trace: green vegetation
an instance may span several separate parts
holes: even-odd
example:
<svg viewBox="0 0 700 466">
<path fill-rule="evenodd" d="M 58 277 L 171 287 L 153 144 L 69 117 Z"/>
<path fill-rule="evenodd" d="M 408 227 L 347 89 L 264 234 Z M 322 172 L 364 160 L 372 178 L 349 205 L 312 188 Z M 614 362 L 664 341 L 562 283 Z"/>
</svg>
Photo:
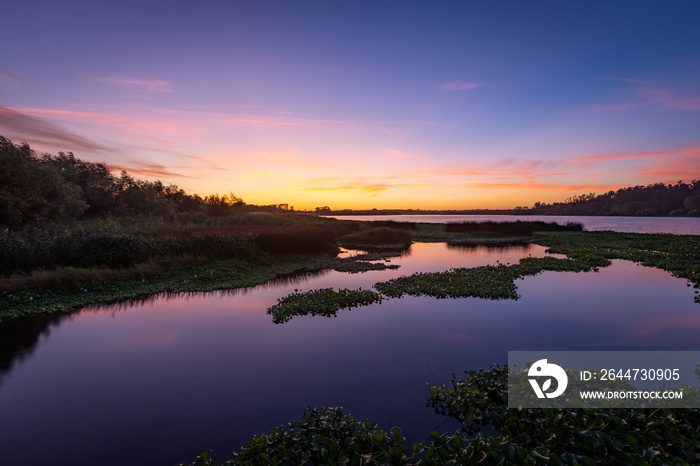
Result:
<svg viewBox="0 0 700 466">
<path fill-rule="evenodd" d="M 627 187 L 597 195 L 593 193 L 573 196 L 562 202 L 547 203 L 537 202 L 531 207 L 519 206 L 512 209 L 427 210 L 417 209 L 391 209 L 351 210 L 347 209 L 334 211 L 327 207 L 318 213 L 325 215 L 581 215 L 606 216 L 700 216 L 700 180 L 695 180 L 688 183 L 679 180 L 676 184 L 655 183 L 644 186 Z"/>
<path fill-rule="evenodd" d="M 250 287 L 266 283 L 275 279 L 313 273 L 326 269 L 334 269 L 345 272 L 354 273 L 397 267 L 382 263 L 368 262 L 362 257 L 337 258 L 325 253 L 307 254 L 273 254 L 259 253 L 254 259 L 201 260 L 186 257 L 176 258 L 174 262 L 157 263 L 153 261 L 122 269 L 95 268 L 87 269 L 63 267 L 47 271 L 35 271 L 31 273 L 0 278 L 0 319 L 56 312 L 68 312 L 89 304 L 116 302 L 137 299 L 158 293 L 202 292 Z M 355 297 L 357 293 L 349 291 L 349 296 Z"/>
<path fill-rule="evenodd" d="M 108 217 L 137 218 L 148 216 L 162 217 L 180 213 L 200 213 L 212 217 L 225 216 L 247 212 L 276 212 L 293 211 L 293 207 L 284 204 L 265 206 L 248 205 L 232 193 L 224 195 L 212 194 L 203 197 L 188 194 L 175 185 L 165 185 L 159 181 L 146 181 L 135 179 L 124 171 L 118 176 L 113 175 L 106 164 L 82 161 L 71 153 L 48 154 L 38 155 L 26 144 L 15 144 L 0 135 L 0 228 L 16 229 L 29 225 L 37 225 L 49 222 L 64 222 Z"/>
<path fill-rule="evenodd" d="M 614 259 L 621 259 L 636 262 L 649 267 L 653 267 L 668 271 L 674 276 L 688 280 L 690 286 L 700 289 L 700 235 L 645 234 L 606 232 L 593 232 L 573 233 L 547 233 L 536 236 L 533 242 L 548 247 L 548 252 L 564 254 L 574 259 L 599 261 Z M 695 300 L 700 304 L 700 296 L 696 296 Z"/>
<path fill-rule="evenodd" d="M 700 289 L 700 237 L 688 235 L 619 233 L 612 232 L 546 232 L 529 238 L 530 242 L 547 246 L 550 253 L 566 254 L 566 259 L 551 257 L 537 258 L 527 257 L 512 265 L 502 264 L 469 268 L 454 268 L 444 272 L 418 273 L 376 283 L 373 288 L 384 298 L 400 298 L 404 296 L 428 296 L 440 299 L 474 297 L 486 299 L 519 299 L 515 280 L 547 271 L 572 272 L 597 271 L 599 267 L 609 266 L 612 259 L 622 259 L 665 270 L 677 277 L 687 279 L 689 285 Z M 283 314 L 285 318 L 276 322 L 285 322 L 297 315 L 325 315 L 317 300 L 305 295 L 295 295 L 293 302 L 281 297 L 273 311 L 267 311 L 273 315 Z M 334 316 L 338 309 L 373 303 L 347 290 L 342 290 L 344 305 L 334 310 Z M 338 300 L 342 298 L 331 296 L 334 290 L 325 290 L 325 299 Z M 433 238 L 438 238 L 441 233 L 431 226 L 429 231 Z M 700 303 L 700 294 L 696 291 L 695 301 Z M 462 243 L 454 237 L 450 236 L 453 242 Z M 443 232 L 449 236 L 455 232 Z M 480 240 L 472 238 L 475 244 Z"/>
<path fill-rule="evenodd" d="M 436 465 L 448 464 L 567 465 L 624 464 L 633 465 L 691 465 L 700 463 L 700 409 L 507 409 L 507 389 L 508 367 L 495 365 L 488 370 L 466 371 L 463 379 L 452 378 L 450 385 L 429 386 L 428 403 L 437 413 L 457 420 L 463 427 L 453 434 L 430 433 L 429 438 L 413 445 L 408 455 L 399 427 L 394 427 L 389 434 L 378 429 L 371 421 L 360 422 L 339 408 L 308 408 L 300 421 L 281 426 L 254 438 L 222 464 L 311 464 Z M 192 465 L 220 465 L 210 453 L 202 453 Z"/>
<path fill-rule="evenodd" d="M 343 236 L 338 239 L 338 245 L 345 247 L 349 247 L 361 249 L 382 249 L 390 248 L 399 250 L 408 248 L 412 241 L 412 236 L 411 231 L 401 228 L 393 228 L 385 226 L 374 227 L 372 224 L 357 232 L 348 234 Z"/>
<path fill-rule="evenodd" d="M 520 213 L 525 213 L 533 215 L 586 215 L 641 216 L 667 215 L 674 216 L 700 216 L 700 179 L 687 183 L 680 181 L 675 184 L 656 183 L 645 186 L 628 187 L 598 195 L 594 193 L 571 197 L 563 202 L 549 204 L 537 202 L 531 209 L 521 208 Z"/>
<path fill-rule="evenodd" d="M 329 317 L 334 317 L 340 309 L 344 309 L 381 302 L 381 296 L 377 293 L 370 290 L 353 290 L 343 289 L 336 291 L 331 288 L 326 288 L 304 292 L 296 292 L 278 300 L 277 304 L 269 308 L 267 313 L 273 316 L 273 323 L 283 323 L 290 320 L 292 316 L 305 315 L 319 315 Z"/>
<path fill-rule="evenodd" d="M 700 283 L 700 240 L 697 236 L 601 232 L 538 232 L 528 237 L 484 237 L 462 232 L 447 232 L 444 225 L 418 224 L 415 231 L 384 227 L 374 228 L 355 223 L 290 214 L 278 215 L 247 214 L 219 217 L 184 214 L 175 217 L 125 222 L 114 220 L 84 223 L 62 228 L 30 226 L 20 230 L 0 232 L 0 263 L 4 273 L 0 278 L 0 319 L 44 312 L 68 311 L 86 304 L 115 301 L 157 292 L 207 291 L 257 285 L 280 275 L 323 269 L 354 273 L 398 267 L 384 261 L 397 253 L 370 253 L 341 259 L 322 251 L 334 251 L 333 241 L 358 231 L 370 237 L 374 231 L 385 241 L 384 231 L 408 233 L 421 240 L 446 241 L 459 247 L 481 245 L 500 246 L 530 242 L 546 246 L 549 252 L 565 254 L 569 259 L 545 258 L 524 258 L 517 264 L 454 269 L 435 273 L 420 273 L 379 283 L 374 287 L 378 297 L 397 298 L 405 295 L 443 298 L 476 297 L 488 299 L 518 299 L 516 279 L 546 271 L 586 271 L 607 266 L 611 259 L 623 259 L 666 270 L 698 288 Z M 330 290 L 325 297 L 341 304 L 330 311 L 311 295 L 281 300 L 273 315 L 285 316 L 275 321 L 285 322 L 295 315 L 332 315 L 340 309 L 369 304 L 366 295 L 346 290 L 343 297 L 331 297 L 334 291 Z"/>
<path fill-rule="evenodd" d="M 335 316 L 340 309 L 369 305 L 387 298 L 400 298 L 406 295 L 413 296 L 428 296 L 436 298 L 457 298 L 474 297 L 486 299 L 519 299 L 514 281 L 528 275 L 535 275 L 544 271 L 565 271 L 576 272 L 596 270 L 597 267 L 609 265 L 609 261 L 603 258 L 591 259 L 560 259 L 552 257 L 538 258 L 522 258 L 518 265 L 506 265 L 486 266 L 470 268 L 454 268 L 445 272 L 425 273 L 417 273 L 377 283 L 373 286 L 379 293 L 367 290 L 339 290 L 327 289 L 303 293 L 295 293 L 279 299 L 277 304 L 268 309 L 268 314 L 272 315 L 274 323 L 285 323 L 294 316 L 309 315 Z"/>
<path fill-rule="evenodd" d="M 529 236 L 533 235 L 535 231 L 583 231 L 583 224 L 570 222 L 565 225 L 560 225 L 555 222 L 529 221 L 500 222 L 490 221 L 483 222 L 465 221 L 460 222 L 450 222 L 445 225 L 445 232 L 491 233 L 494 236 L 506 237 L 519 236 Z"/>
</svg>

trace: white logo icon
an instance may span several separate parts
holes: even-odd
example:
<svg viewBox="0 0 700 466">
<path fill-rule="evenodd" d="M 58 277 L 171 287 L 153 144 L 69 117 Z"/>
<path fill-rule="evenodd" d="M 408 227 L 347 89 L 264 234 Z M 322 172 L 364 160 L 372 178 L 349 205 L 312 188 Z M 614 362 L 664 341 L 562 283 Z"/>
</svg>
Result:
<svg viewBox="0 0 700 466">
<path fill-rule="evenodd" d="M 536 379 L 530 378 L 529 381 L 538 398 L 555 398 L 563 394 L 568 384 L 568 379 L 565 371 L 557 364 L 548 363 L 546 359 L 542 359 L 535 362 L 530 368 L 528 372 L 528 377 L 547 377 L 541 387 Z M 551 392 L 547 392 L 551 386 L 552 378 L 556 379 L 557 383 L 556 391 Z"/>
</svg>

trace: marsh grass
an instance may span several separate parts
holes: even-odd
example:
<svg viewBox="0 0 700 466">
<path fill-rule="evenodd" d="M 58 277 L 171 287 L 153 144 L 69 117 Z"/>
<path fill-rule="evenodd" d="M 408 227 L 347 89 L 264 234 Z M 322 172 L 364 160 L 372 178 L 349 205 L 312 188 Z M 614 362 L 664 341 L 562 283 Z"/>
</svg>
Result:
<svg viewBox="0 0 700 466">
<path fill-rule="evenodd" d="M 356 248 L 358 249 L 371 250 L 379 248 L 384 249 L 400 250 L 408 248 L 412 242 L 412 235 L 411 231 L 399 228 L 379 227 L 370 227 L 360 231 L 342 236 L 337 241 L 340 246 Z"/>
<path fill-rule="evenodd" d="M 565 225 L 560 225 L 555 222 L 531 221 L 522 221 L 518 220 L 513 222 L 498 222 L 494 221 L 478 222 L 473 221 L 453 222 L 447 223 L 445 227 L 445 232 L 467 232 L 475 234 L 489 234 L 504 236 L 531 236 L 537 231 L 583 231 L 583 226 L 579 223 L 570 222 Z"/>
<path fill-rule="evenodd" d="M 59 290 L 80 291 L 89 289 L 108 280 L 134 280 L 153 279 L 165 275 L 168 269 L 186 267 L 207 263 L 209 259 L 201 256 L 183 255 L 166 257 L 138 264 L 129 268 L 113 269 L 104 266 L 84 268 L 76 267 L 58 267 L 47 270 L 37 270 L 27 273 L 18 273 L 5 277 L 0 277 L 0 293 L 16 293 L 29 291 L 42 292 L 53 290 Z"/>
<path fill-rule="evenodd" d="M 212 259 L 243 258 L 254 260 L 261 252 L 296 253 L 334 252 L 337 236 L 356 229 L 356 224 L 299 215 L 257 215 L 251 214 L 227 217 L 202 217 L 201 212 L 167 218 L 151 218 L 128 222 L 123 219 L 109 219 L 64 225 L 31 226 L 20 230 L 0 230 L 0 276 L 64 267 L 91 268 L 107 267 L 115 269 L 132 267 L 140 263 L 177 256 L 200 256 Z"/>
</svg>

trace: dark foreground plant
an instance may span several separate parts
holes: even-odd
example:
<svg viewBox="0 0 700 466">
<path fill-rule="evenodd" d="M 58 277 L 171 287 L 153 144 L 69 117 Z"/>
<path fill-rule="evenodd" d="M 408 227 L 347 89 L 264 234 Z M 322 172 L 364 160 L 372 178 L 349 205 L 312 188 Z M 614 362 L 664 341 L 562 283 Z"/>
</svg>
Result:
<svg viewBox="0 0 700 466">
<path fill-rule="evenodd" d="M 408 454 L 400 429 L 396 427 L 386 434 L 369 421 L 361 422 L 337 408 L 307 408 L 300 421 L 274 428 L 268 433 L 255 437 L 223 464 L 324 464 L 441 465 L 447 464 L 482 465 L 691 465 L 700 464 L 700 409 L 507 409 L 507 367 L 495 365 L 488 370 L 465 371 L 465 379 L 457 379 L 454 373 L 450 385 L 429 386 L 428 405 L 438 413 L 456 419 L 464 427 L 454 434 L 430 433 L 429 438 L 413 445 Z M 202 453 L 193 465 L 219 465 L 210 453 Z"/>
<path fill-rule="evenodd" d="M 470 444 L 479 443 L 486 446 L 484 459 L 491 458 L 511 464 L 627 464 L 631 465 L 666 464 L 690 465 L 700 463 L 700 409 L 624 409 L 620 408 L 572 409 L 508 409 L 507 404 L 508 367 L 495 365 L 490 370 L 466 371 L 464 379 L 457 379 L 454 373 L 449 387 L 443 384 L 430 387 L 428 406 L 433 407 L 437 413 L 451 417 L 463 424 L 465 434 L 471 437 Z"/>
</svg>

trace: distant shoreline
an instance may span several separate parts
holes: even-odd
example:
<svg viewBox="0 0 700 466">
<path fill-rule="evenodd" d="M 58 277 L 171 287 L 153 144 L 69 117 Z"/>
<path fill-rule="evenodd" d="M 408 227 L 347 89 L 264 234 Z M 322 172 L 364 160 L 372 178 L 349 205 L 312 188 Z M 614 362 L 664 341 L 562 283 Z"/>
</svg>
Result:
<svg viewBox="0 0 700 466">
<path fill-rule="evenodd" d="M 428 210 L 398 210 L 388 209 L 386 210 L 347 210 L 335 211 L 313 212 L 304 212 L 322 216 L 360 216 L 365 215 L 369 216 L 404 215 L 409 215 L 413 216 L 420 215 L 473 216 L 489 215 L 494 216 L 545 216 L 560 217 L 569 216 L 592 217 L 643 217 L 658 218 L 675 217 L 677 216 L 659 214 L 657 215 L 635 215 L 603 214 L 576 214 L 554 213 L 541 213 L 531 212 L 527 210 L 523 211 L 509 210 L 476 210 L 454 211 Z"/>
</svg>

